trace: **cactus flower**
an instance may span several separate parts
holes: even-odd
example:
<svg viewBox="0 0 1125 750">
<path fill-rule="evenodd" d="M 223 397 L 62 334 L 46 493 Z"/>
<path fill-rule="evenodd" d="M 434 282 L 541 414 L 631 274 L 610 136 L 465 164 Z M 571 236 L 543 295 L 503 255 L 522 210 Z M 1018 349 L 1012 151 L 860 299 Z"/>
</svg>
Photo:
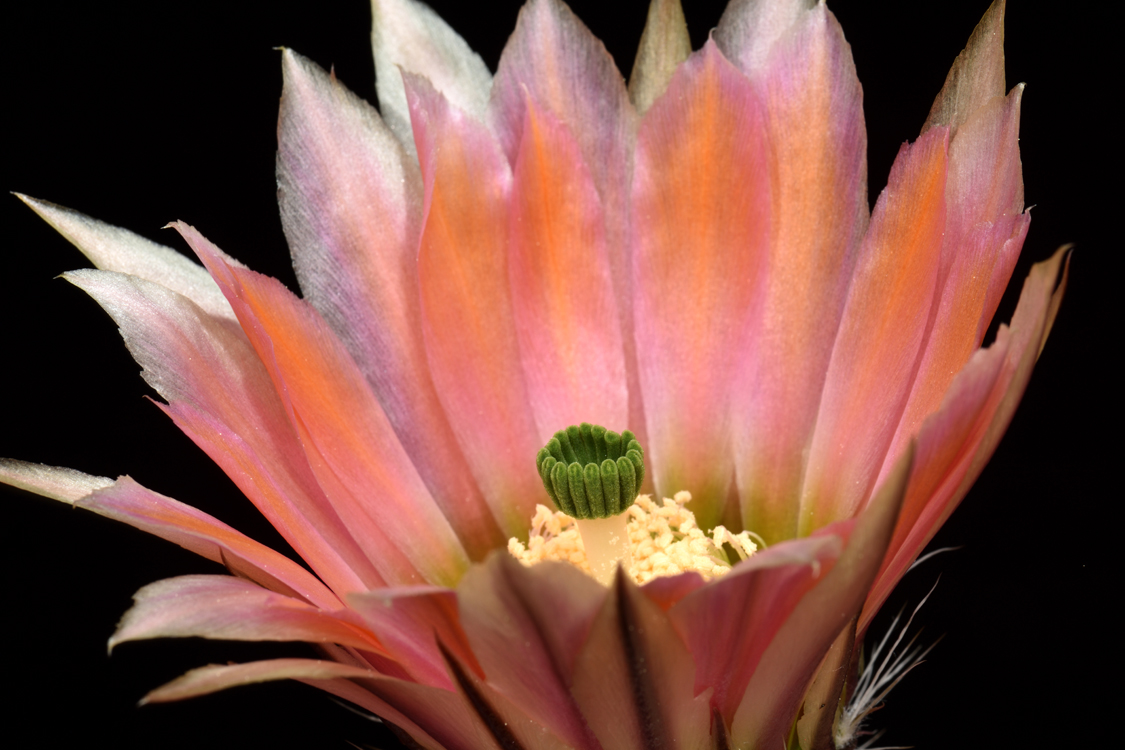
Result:
<svg viewBox="0 0 1125 750">
<path fill-rule="evenodd" d="M 1065 253 L 1032 267 L 1011 322 L 981 347 L 1028 230 L 1018 145 L 1021 85 L 1006 90 L 1002 48 L 1004 0 L 993 3 L 952 68 L 916 141 L 903 145 L 872 211 L 868 207 L 862 92 L 842 29 L 822 1 L 733 0 L 703 48 L 692 51 L 679 0 L 653 0 L 628 84 L 604 48 L 561 0 L 528 0 L 495 74 L 433 10 L 415 0 L 372 0 L 378 111 L 297 52 L 284 50 L 277 172 L 281 215 L 303 297 L 237 262 L 187 223 L 172 224 L 201 262 L 48 201 L 20 196 L 97 266 L 65 274 L 110 313 L 168 417 L 224 470 L 305 562 L 303 566 L 210 516 L 134 482 L 4 459 L 0 480 L 138 527 L 224 565 L 232 575 L 187 575 L 142 587 L 109 644 L 168 636 L 313 643 L 323 656 L 201 667 L 149 693 L 146 702 L 172 701 L 257 681 L 299 679 L 377 715 L 422 748 L 854 748 L 864 709 L 848 703 L 854 692 L 877 694 L 889 680 L 856 673 L 857 648 L 880 605 L 975 481 L 1007 427 L 1054 320 L 1065 285 Z M 529 565 L 550 525 L 564 552 Z"/>
</svg>

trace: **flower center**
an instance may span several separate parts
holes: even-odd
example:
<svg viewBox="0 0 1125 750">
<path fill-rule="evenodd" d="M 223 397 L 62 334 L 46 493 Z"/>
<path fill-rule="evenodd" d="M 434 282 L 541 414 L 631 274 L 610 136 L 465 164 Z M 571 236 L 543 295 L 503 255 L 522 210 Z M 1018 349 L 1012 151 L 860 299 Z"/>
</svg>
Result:
<svg viewBox="0 0 1125 750">
<path fill-rule="evenodd" d="M 709 535 L 696 526 L 694 514 L 684 506 L 691 500 L 690 492 L 682 491 L 659 504 L 648 495 L 640 495 L 624 515 L 630 562 L 626 571 L 638 585 L 656 578 L 694 571 L 708 579 L 723 575 L 731 569 L 733 563 L 747 558 L 759 549 L 750 532 L 732 533 L 722 526 L 715 527 Z M 548 560 L 566 562 L 601 580 L 596 574 L 587 551 L 585 530 L 578 530 L 581 522 L 562 512 L 538 505 L 532 521 L 527 545 L 514 538 L 508 544 L 509 553 L 522 563 L 529 566 Z M 615 561 L 608 578 L 603 583 L 611 581 Z"/>
<path fill-rule="evenodd" d="M 684 507 L 691 497 L 686 491 L 658 506 L 650 497 L 637 495 L 644 478 L 643 450 L 632 431 L 626 430 L 621 434 L 587 423 L 557 431 L 536 457 L 536 466 L 548 494 L 560 510 L 556 513 L 539 504 L 526 547 L 514 537 L 509 543 L 509 552 L 527 566 L 545 560 L 567 561 L 586 571 L 604 585 L 610 584 L 619 564 L 639 584 L 658 576 L 671 575 L 693 570 L 709 578 L 725 573 L 732 565 L 723 545 L 729 545 L 742 560 L 758 550 L 747 531 L 735 536 L 721 526 L 715 528 L 710 538 L 696 526 L 694 515 Z"/>
</svg>

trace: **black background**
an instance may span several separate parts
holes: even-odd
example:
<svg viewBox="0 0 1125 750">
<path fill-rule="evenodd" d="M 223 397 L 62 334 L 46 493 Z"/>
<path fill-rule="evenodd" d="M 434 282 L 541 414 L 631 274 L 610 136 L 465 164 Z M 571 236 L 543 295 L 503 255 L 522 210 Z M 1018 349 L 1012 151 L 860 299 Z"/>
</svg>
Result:
<svg viewBox="0 0 1125 750">
<path fill-rule="evenodd" d="M 929 659 L 896 690 L 874 723 L 889 730 L 882 742 L 930 749 L 1093 745 L 1116 726 L 1110 710 L 1119 628 L 1109 626 L 1110 602 L 1121 593 L 1110 539 L 1122 490 L 1108 490 L 1110 451 L 1120 454 L 1120 412 L 1106 350 L 1120 347 L 1119 317 L 1110 305 L 1120 241 L 1109 236 L 1119 137 L 1102 105 L 1117 98 L 1109 84 L 1109 52 L 1095 37 L 1108 20 L 1085 4 L 1014 2 L 1007 13 L 1008 84 L 1026 81 L 1021 138 L 1027 203 L 1035 205 L 1032 226 L 1002 314 L 1007 319 L 1027 269 L 1066 241 L 1076 243 L 1070 288 L 1048 345 L 1008 434 L 975 488 L 934 543 L 965 546 L 910 573 L 887 607 L 916 602 L 941 574 L 941 583 L 918 619 L 927 640 L 946 635 Z M 4 188 L 54 201 L 184 250 L 182 240 L 159 227 L 174 218 L 191 222 L 224 250 L 296 289 L 275 203 L 274 159 L 280 74 L 278 46 L 289 46 L 335 72 L 353 91 L 374 100 L 368 9 L 362 0 L 233 3 L 205 1 L 175 5 L 141 2 L 8 4 L 3 13 Z M 171 641 L 125 645 L 108 658 L 104 645 L 135 589 L 159 578 L 221 569 L 164 541 L 57 503 L 3 488 L 4 595 L 5 733 L 38 747 L 81 747 L 101 740 L 119 748 L 349 747 L 348 742 L 395 748 L 380 728 L 307 687 L 290 682 L 243 688 L 179 704 L 136 708 L 144 692 L 200 664 L 306 653 L 304 645 Z M 217 468 L 143 396 L 149 393 L 108 318 L 82 292 L 54 276 L 87 264 L 74 249 L 14 198 L 2 198 L 0 454 L 111 476 L 128 473 L 144 485 L 202 508 L 280 550 L 286 546 Z M 872 202 L 901 142 L 915 137 L 951 63 L 986 7 L 985 2 L 912 3 L 840 0 L 831 4 L 850 41 L 865 94 Z M 445 2 L 433 4 L 494 69 L 520 3 Z M 572 6 L 628 72 L 644 20 L 645 2 L 575 1 Z M 696 47 L 719 18 L 723 3 L 686 3 Z"/>
</svg>

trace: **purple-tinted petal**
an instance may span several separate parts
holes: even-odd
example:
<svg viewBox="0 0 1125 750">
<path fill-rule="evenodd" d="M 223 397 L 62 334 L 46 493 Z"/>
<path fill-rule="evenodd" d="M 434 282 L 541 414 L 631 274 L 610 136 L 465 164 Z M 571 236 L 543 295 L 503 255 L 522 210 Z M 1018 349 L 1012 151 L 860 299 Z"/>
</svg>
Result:
<svg viewBox="0 0 1125 750">
<path fill-rule="evenodd" d="M 403 587 L 391 589 L 382 589 L 349 595 L 347 601 L 384 645 L 387 651 L 416 682 L 451 690 L 455 687 L 449 677 L 439 643 L 479 674 L 480 668 L 461 628 L 456 596 L 452 590 L 432 587 Z"/>
<path fill-rule="evenodd" d="M 415 467 L 472 557 L 479 558 L 503 541 L 452 434 L 431 380 L 422 339 L 418 296 L 417 256 L 422 208 L 422 185 L 416 162 L 408 156 L 374 110 L 309 61 L 287 50 L 283 56 L 285 83 L 280 116 L 278 170 L 281 216 L 302 290 L 350 352 L 382 406 Z"/>
<path fill-rule="evenodd" d="M 562 750 L 570 746 L 542 725 L 532 720 L 521 710 L 519 701 L 510 701 L 498 693 L 451 657 L 448 664 L 457 685 L 456 692 L 387 678 L 374 678 L 364 683 L 375 695 L 411 718 L 417 727 L 436 740 L 446 750 Z"/>
<path fill-rule="evenodd" d="M 676 69 L 692 52 L 689 34 L 680 0 L 652 0 L 628 84 L 629 95 L 639 115 L 643 115 L 664 92 Z"/>
<path fill-rule="evenodd" d="M 234 321 L 234 314 L 218 287 L 204 268 L 171 248 L 157 244 L 127 230 L 107 224 L 68 208 L 20 194 L 15 194 L 84 254 L 97 268 L 138 277 L 158 284 L 188 298 L 208 314 Z"/>
<path fill-rule="evenodd" d="M 425 750 L 447 750 L 403 713 L 376 696 L 369 690 L 353 681 L 342 678 L 329 679 L 295 678 L 299 681 L 317 688 L 362 708 L 406 733 Z"/>
<path fill-rule="evenodd" d="M 695 667 L 690 653 L 666 614 L 643 594 L 618 567 L 618 574 L 596 617 L 575 663 L 572 692 L 591 729 L 605 750 L 625 750 L 666 746 L 691 748 L 703 746 L 711 731 L 710 691 L 696 692 Z"/>
<path fill-rule="evenodd" d="M 753 76 L 767 66 L 767 61 L 775 43 L 794 27 L 805 13 L 817 5 L 816 0 L 730 0 L 714 33 L 714 39 L 726 56 L 748 75 Z"/>
<path fill-rule="evenodd" d="M 1003 96 L 1006 92 L 1003 44 L 1003 24 L 1006 0 L 994 0 L 971 36 L 964 51 L 959 54 L 947 76 L 943 89 L 935 101 L 922 131 L 935 127 L 948 125 L 953 135 L 969 117 L 992 98 Z"/>
</svg>

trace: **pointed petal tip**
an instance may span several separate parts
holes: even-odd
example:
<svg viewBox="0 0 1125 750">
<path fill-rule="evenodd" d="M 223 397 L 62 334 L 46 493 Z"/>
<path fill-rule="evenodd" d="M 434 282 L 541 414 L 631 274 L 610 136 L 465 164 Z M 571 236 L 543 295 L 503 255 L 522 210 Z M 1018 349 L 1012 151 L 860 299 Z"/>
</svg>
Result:
<svg viewBox="0 0 1125 750">
<path fill-rule="evenodd" d="M 1003 96 L 1005 92 L 1004 35 L 1005 0 L 995 0 L 978 23 L 962 51 L 952 65 L 942 89 L 935 100 L 922 132 L 936 126 L 947 125 L 953 132 L 981 106 L 994 96 Z"/>
<path fill-rule="evenodd" d="M 72 505 L 96 491 L 113 485 L 116 480 L 91 475 L 72 469 L 28 462 L 15 459 L 0 458 L 0 482 L 27 491 Z"/>
<path fill-rule="evenodd" d="M 199 696 L 237 686 L 284 679 L 319 680 L 374 677 L 375 673 L 369 670 L 335 662 L 293 658 L 252 662 L 243 664 L 209 665 L 191 670 L 180 677 L 150 692 L 141 699 L 138 705 L 176 701 Z"/>
<path fill-rule="evenodd" d="M 688 58 L 692 51 L 688 29 L 680 0 L 652 0 L 628 84 L 629 96 L 639 115 L 643 114 L 665 90 L 679 64 Z"/>
</svg>

